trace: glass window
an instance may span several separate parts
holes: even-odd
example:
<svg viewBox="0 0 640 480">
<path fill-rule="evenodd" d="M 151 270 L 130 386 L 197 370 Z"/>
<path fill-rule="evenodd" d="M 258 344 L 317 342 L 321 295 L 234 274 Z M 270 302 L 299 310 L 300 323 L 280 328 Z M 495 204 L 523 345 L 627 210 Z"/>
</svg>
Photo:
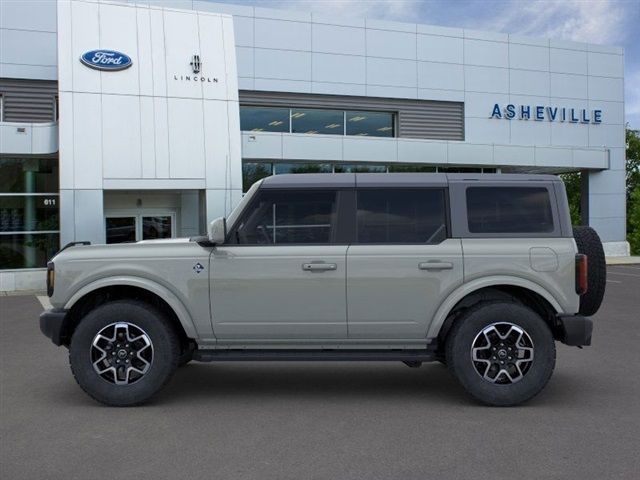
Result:
<svg viewBox="0 0 640 480">
<path fill-rule="evenodd" d="M 136 218 L 134 215 L 129 217 L 106 217 L 106 244 L 136 242 Z"/>
<path fill-rule="evenodd" d="M 346 135 L 372 136 L 381 137 L 394 137 L 394 113 L 377 112 L 355 111 L 346 111 Z"/>
<path fill-rule="evenodd" d="M 277 174 L 316 173 L 332 173 L 332 165 L 328 164 L 314 163 L 293 163 L 291 164 L 274 164 L 274 173 Z"/>
<path fill-rule="evenodd" d="M 272 175 L 272 163 L 255 163 L 247 162 L 243 164 L 242 168 L 243 180 L 243 191 L 246 192 L 253 184 L 261 179 L 266 177 Z"/>
<path fill-rule="evenodd" d="M 49 159 L 41 158 L 0 158 L 0 193 L 58 193 L 58 160 L 54 158 Z"/>
<path fill-rule="evenodd" d="M 260 107 L 240 106 L 240 126 L 242 131 L 253 131 L 258 132 L 262 131 L 269 132 L 289 132 L 289 114 L 290 110 L 286 108 Z"/>
<path fill-rule="evenodd" d="M 322 134 L 344 135 L 344 111 L 313 109 L 292 109 L 291 118 L 293 133 Z"/>
<path fill-rule="evenodd" d="M 357 164 L 353 165 L 345 164 L 336 164 L 335 167 L 335 173 L 387 173 L 387 166 L 385 165 Z"/>
<path fill-rule="evenodd" d="M 436 172 L 437 170 L 436 166 L 424 165 L 418 165 L 420 164 L 413 165 L 409 164 L 401 165 L 395 165 L 391 164 L 393 165 L 389 165 L 389 172 L 396 173 L 401 173 L 405 172 L 406 173 L 425 172 L 429 173 L 430 172 Z"/>
<path fill-rule="evenodd" d="M 447 173 L 482 173 L 482 168 L 476 167 L 439 167 L 438 171 L 440 172 Z"/>
<path fill-rule="evenodd" d="M 172 238 L 172 217 L 168 215 L 166 216 L 142 216 L 142 240 Z"/>
<path fill-rule="evenodd" d="M 415 243 L 436 244 L 446 239 L 446 219 L 444 190 L 440 189 L 362 189 L 357 192 L 357 239 L 359 243 Z"/>
<path fill-rule="evenodd" d="M 0 269 L 37 268 L 45 267 L 47 262 L 59 249 L 59 233 L 40 233 L 36 234 L 20 234 L 0 235 Z"/>
<path fill-rule="evenodd" d="M 0 231 L 5 232 L 20 232 L 43 231 L 59 230 L 58 205 L 58 195 L 45 196 L 39 195 L 13 195 L 11 196 L 0 196 Z"/>
<path fill-rule="evenodd" d="M 273 191 L 265 190 L 260 193 L 258 198 L 248 209 L 232 236 L 236 243 L 243 244 L 326 244 L 332 241 L 336 220 L 336 191 Z"/>
<path fill-rule="evenodd" d="M 471 233 L 529 233 L 550 232 L 554 231 L 554 226 L 548 189 L 541 187 L 471 187 L 466 189 L 466 198 L 468 214 L 468 228 Z"/>
</svg>

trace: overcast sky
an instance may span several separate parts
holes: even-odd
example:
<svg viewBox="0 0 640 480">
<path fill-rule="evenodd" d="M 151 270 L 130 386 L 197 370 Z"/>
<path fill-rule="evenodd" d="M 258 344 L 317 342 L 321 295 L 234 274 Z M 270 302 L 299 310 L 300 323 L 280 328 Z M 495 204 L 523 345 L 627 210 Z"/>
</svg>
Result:
<svg viewBox="0 0 640 480">
<path fill-rule="evenodd" d="M 349 17 L 363 17 L 503 32 L 525 35 L 621 46 L 625 48 L 625 100 L 626 120 L 632 128 L 640 129 L 640 0 L 412 0 L 216 0 L 226 3 L 257 5 L 267 7 L 304 10 Z"/>
</svg>

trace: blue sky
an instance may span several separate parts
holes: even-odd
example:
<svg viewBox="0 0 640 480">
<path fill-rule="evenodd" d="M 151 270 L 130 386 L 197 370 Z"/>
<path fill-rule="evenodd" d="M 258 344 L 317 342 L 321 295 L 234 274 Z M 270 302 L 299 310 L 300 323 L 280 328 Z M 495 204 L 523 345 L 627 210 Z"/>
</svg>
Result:
<svg viewBox="0 0 640 480">
<path fill-rule="evenodd" d="M 258 5 L 266 7 L 302 10 L 353 17 L 364 17 L 504 32 L 525 35 L 621 46 L 625 48 L 625 104 L 626 120 L 632 128 L 640 129 L 640 0 L 442 0 L 261 0 L 217 0 L 224 3 Z"/>
</svg>

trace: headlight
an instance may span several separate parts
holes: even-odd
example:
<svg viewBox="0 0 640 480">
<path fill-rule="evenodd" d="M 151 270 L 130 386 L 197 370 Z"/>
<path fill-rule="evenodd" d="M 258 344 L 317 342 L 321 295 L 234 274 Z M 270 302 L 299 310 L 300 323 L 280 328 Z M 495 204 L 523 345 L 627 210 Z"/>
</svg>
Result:
<svg viewBox="0 0 640 480">
<path fill-rule="evenodd" d="M 52 262 L 48 262 L 47 265 L 47 293 L 48 297 L 52 296 L 54 291 L 55 277 L 55 270 L 54 263 Z"/>
</svg>

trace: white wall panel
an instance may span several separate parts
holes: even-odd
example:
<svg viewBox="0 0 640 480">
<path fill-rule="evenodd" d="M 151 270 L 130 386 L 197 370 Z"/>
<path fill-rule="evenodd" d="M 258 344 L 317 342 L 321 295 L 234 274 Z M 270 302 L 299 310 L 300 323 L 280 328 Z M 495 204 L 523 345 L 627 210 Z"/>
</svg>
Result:
<svg viewBox="0 0 640 480">
<path fill-rule="evenodd" d="M 82 54 L 88 51 L 100 48 L 99 35 L 99 20 L 98 9 L 96 5 L 80 2 L 72 2 L 71 7 L 72 45 L 71 43 L 72 69 L 72 78 L 73 88 L 77 91 L 98 93 L 101 89 L 101 81 L 100 72 L 86 67 L 79 60 Z"/>
<path fill-rule="evenodd" d="M 589 146 L 596 147 L 606 146 L 607 147 L 620 147 L 625 145 L 625 131 L 618 125 L 609 125 L 605 124 L 593 125 L 594 124 L 588 126 L 589 130 Z"/>
<path fill-rule="evenodd" d="M 365 39 L 365 28 L 358 28 L 314 23 L 312 26 L 312 47 L 314 52 L 359 55 L 363 56 L 366 54 Z"/>
<path fill-rule="evenodd" d="M 508 54 L 508 44 L 504 43 L 469 39 L 464 39 L 464 58 L 465 64 L 470 65 L 501 67 L 508 67 L 509 63 Z"/>
<path fill-rule="evenodd" d="M 504 68 L 481 67 L 465 65 L 464 71 L 465 73 L 465 87 L 466 91 L 476 92 L 499 93 L 509 93 L 509 70 Z"/>
<path fill-rule="evenodd" d="M 537 147 L 535 150 L 535 165 L 542 167 L 572 167 L 573 163 L 572 151 L 570 148 L 550 147 Z"/>
<path fill-rule="evenodd" d="M 254 134 L 250 132 L 242 132 L 242 150 L 243 158 L 248 159 L 282 159 L 282 135 L 274 133 L 266 133 Z"/>
<path fill-rule="evenodd" d="M 552 145 L 559 146 L 588 146 L 589 142 L 589 130 L 584 124 L 562 123 L 553 122 L 551 125 L 551 133 Z"/>
<path fill-rule="evenodd" d="M 326 82 L 336 82 L 343 83 L 364 84 L 366 79 L 365 58 L 359 56 L 313 53 L 312 60 L 312 77 L 313 81 Z"/>
<path fill-rule="evenodd" d="M 493 145 L 487 145 L 464 143 L 448 143 L 448 163 L 454 165 L 489 165 L 493 164 Z"/>
<path fill-rule="evenodd" d="M 463 57 L 463 42 L 462 38 L 456 38 L 443 36 L 429 35 L 424 35 L 418 34 L 417 39 L 417 60 L 426 61 L 452 63 L 462 64 L 464 60 Z"/>
<path fill-rule="evenodd" d="M 138 96 L 126 95 L 102 95 L 102 148 L 103 174 L 104 178 L 138 178 L 142 176 L 141 150 L 140 139 L 140 104 Z"/>
<path fill-rule="evenodd" d="M 255 74 L 257 78 L 271 79 L 294 80 L 311 81 L 311 53 L 307 52 L 299 52 L 275 50 L 271 50 L 256 48 L 255 53 Z"/>
<path fill-rule="evenodd" d="M 163 96 L 167 95 L 167 83 L 168 73 L 166 67 L 165 57 L 164 38 L 165 38 L 163 13 L 162 11 L 149 9 L 150 23 L 151 47 L 152 68 L 151 73 L 153 84 L 153 96 Z"/>
<path fill-rule="evenodd" d="M 510 102 L 509 94 L 479 93 L 466 91 L 464 99 L 465 105 L 465 116 L 468 118 L 472 117 L 479 118 L 490 118 L 495 104 L 498 103 L 502 109 Z"/>
<path fill-rule="evenodd" d="M 544 72 L 510 69 L 510 92 L 513 94 L 519 94 L 541 96 L 549 97 L 550 83 L 549 73 Z"/>
<path fill-rule="evenodd" d="M 334 161 L 342 158 L 342 137 L 330 135 L 308 135 L 286 134 L 283 137 L 283 157 L 289 159 L 312 160 L 325 160 Z"/>
<path fill-rule="evenodd" d="M 188 63 L 193 55 L 200 50 L 198 31 L 198 16 L 185 12 L 166 10 L 164 14 L 164 29 L 165 39 L 171 39 L 164 42 L 167 76 L 167 93 L 169 97 L 202 98 L 202 86 L 200 82 L 183 81 L 175 80 L 173 75 L 193 75 Z"/>
<path fill-rule="evenodd" d="M 98 48 L 113 50 L 124 53 L 133 59 L 131 67 L 117 72 L 100 72 L 101 77 L 101 92 L 106 93 L 111 93 L 135 95 L 139 95 L 139 77 L 140 67 L 138 62 L 139 56 L 137 50 L 138 43 L 136 9 L 128 7 L 109 4 L 99 4 L 100 24 L 100 42 Z"/>
<path fill-rule="evenodd" d="M 395 86 L 398 87 L 417 87 L 417 71 L 416 62 L 408 60 L 387 59 L 377 58 L 367 58 L 367 85 Z"/>
<path fill-rule="evenodd" d="M 140 147 L 140 154 L 141 174 L 142 178 L 155 178 L 156 172 L 155 135 L 154 99 L 150 96 L 142 96 L 138 98 L 140 115 L 139 129 L 140 135 L 139 141 Z"/>
<path fill-rule="evenodd" d="M 378 57 L 416 60 L 416 37 L 415 33 L 411 33 L 366 29 L 366 52 L 369 57 Z"/>
<path fill-rule="evenodd" d="M 510 140 L 510 122 L 506 120 L 485 118 L 467 118 L 465 125 L 465 141 L 473 143 L 490 144 L 508 144 Z"/>
<path fill-rule="evenodd" d="M 608 77 L 623 77 L 624 73 L 624 64 L 622 55 L 588 52 L 588 71 L 589 75 L 592 75 Z"/>
<path fill-rule="evenodd" d="M 237 66 L 238 72 L 238 77 L 254 77 L 254 49 L 247 47 L 236 47 Z"/>
<path fill-rule="evenodd" d="M 557 73 L 550 73 L 550 95 L 554 97 L 588 99 L 588 90 L 587 85 L 588 81 L 588 77 L 584 75 L 565 74 Z"/>
<path fill-rule="evenodd" d="M 170 178 L 169 163 L 169 124 L 167 98 L 159 97 L 153 97 L 154 109 L 154 144 L 156 168 L 156 178 Z"/>
<path fill-rule="evenodd" d="M 0 28 L 44 32 L 56 32 L 56 3 L 49 0 L 31 0 L 27 2 L 23 0 L 4 0 L 0 2 Z"/>
<path fill-rule="evenodd" d="M 511 120 L 511 143 L 517 145 L 534 145 L 539 146 L 550 145 L 551 141 L 551 128 L 550 123 L 545 121 L 525 120 Z"/>
<path fill-rule="evenodd" d="M 535 165 L 534 149 L 527 147 L 508 145 L 496 145 L 494 148 L 494 163 L 499 166 L 531 166 Z"/>
<path fill-rule="evenodd" d="M 617 101 L 623 101 L 623 80 L 620 78 L 612 78 L 594 77 L 590 76 L 588 81 L 589 97 L 594 100 Z"/>
<path fill-rule="evenodd" d="M 550 69 L 553 72 L 587 75 L 587 52 L 583 51 L 550 48 Z"/>
<path fill-rule="evenodd" d="M 194 99 L 184 99 L 168 98 L 170 178 L 205 178 L 205 173 L 203 114 L 203 106 L 202 101 Z"/>
<path fill-rule="evenodd" d="M 464 90 L 464 68 L 462 65 L 442 63 L 426 62 L 418 62 L 418 88 Z"/>
<path fill-rule="evenodd" d="M 73 155 L 74 187 L 84 189 L 101 189 L 103 168 L 101 152 L 102 151 L 101 100 L 100 95 L 88 93 L 73 93 Z M 66 156 L 67 152 L 63 150 L 64 156 L 61 161 L 69 161 L 72 159 Z M 63 145 L 61 142 L 61 150 Z"/>
<path fill-rule="evenodd" d="M 226 178 L 231 168 L 229 152 L 229 139 L 227 133 L 229 129 L 227 114 L 227 102 L 212 100 L 208 100 L 204 102 L 204 151 L 206 158 L 206 184 L 207 188 L 213 188 L 224 189 L 226 184 Z"/>
<path fill-rule="evenodd" d="M 235 44 L 238 46 L 253 47 L 254 43 L 254 19 L 252 18 L 241 16 L 233 16 L 234 32 Z"/>
<path fill-rule="evenodd" d="M 208 43 L 205 53 L 208 58 L 215 58 L 222 63 L 226 76 L 223 86 L 226 88 L 226 95 L 223 99 L 235 101 L 239 100 L 238 89 L 238 80 L 236 52 L 234 44 L 234 25 L 232 19 L 228 17 L 221 17 L 220 20 L 222 25 L 223 45 L 224 51 L 221 55 L 220 51 L 209 57 L 210 49 L 214 47 Z M 208 89 L 204 88 L 204 98 L 219 98 L 218 95 L 211 95 Z"/>
<path fill-rule="evenodd" d="M 201 59 L 201 72 L 195 76 L 199 76 L 202 93 L 202 98 L 223 100 L 228 98 L 228 87 L 237 93 L 237 70 L 234 68 L 230 76 L 225 73 L 225 50 L 224 46 L 226 42 L 233 42 L 232 30 L 225 39 L 221 17 L 208 15 L 198 15 L 199 36 L 199 48 L 193 52 L 199 52 Z M 229 49 L 234 56 L 232 60 L 235 66 L 235 49 Z M 219 82 L 208 81 L 213 78 Z M 185 56 L 185 63 L 190 56 Z M 232 28 L 232 21 L 228 23 Z M 234 84 L 229 85 L 230 81 Z"/>
<path fill-rule="evenodd" d="M 446 164 L 448 152 L 446 142 L 429 141 L 418 139 L 398 139 L 398 149 L 397 163 L 419 163 L 442 164 Z"/>
<path fill-rule="evenodd" d="M 366 86 L 363 84 L 349 84 L 325 82 L 313 82 L 311 86 L 311 93 L 322 94 L 345 95 L 366 95 Z"/>
<path fill-rule="evenodd" d="M 255 21 L 255 43 L 262 48 L 292 50 L 311 51 L 311 23 L 302 22 L 256 18 Z"/>
<path fill-rule="evenodd" d="M 154 91 L 153 83 L 153 61 L 151 31 L 151 26 L 150 11 L 145 9 L 135 9 L 137 28 L 137 67 L 139 79 L 139 91 L 140 95 L 153 95 Z"/>
<path fill-rule="evenodd" d="M 549 71 L 549 48 L 545 47 L 509 43 L 509 63 L 511 68 L 535 70 L 540 71 Z"/>
<path fill-rule="evenodd" d="M 600 109 L 602 110 L 602 123 L 607 124 L 625 125 L 624 108 L 624 102 L 611 102 L 598 100 L 588 101 L 589 110 Z"/>
<path fill-rule="evenodd" d="M 378 138 L 352 137 L 343 137 L 343 159 L 346 161 L 366 161 L 395 162 L 397 159 L 397 143 L 394 139 Z"/>
</svg>

